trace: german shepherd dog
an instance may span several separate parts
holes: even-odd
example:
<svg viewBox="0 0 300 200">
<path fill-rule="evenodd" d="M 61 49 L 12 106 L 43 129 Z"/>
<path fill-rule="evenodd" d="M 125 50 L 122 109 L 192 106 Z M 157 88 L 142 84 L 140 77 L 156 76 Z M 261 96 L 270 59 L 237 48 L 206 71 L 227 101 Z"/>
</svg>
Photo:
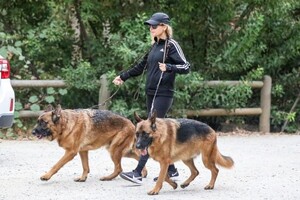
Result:
<svg viewBox="0 0 300 200">
<path fill-rule="evenodd" d="M 58 170 L 75 157 L 79 153 L 81 159 L 83 170 L 81 177 L 75 179 L 76 182 L 83 182 L 85 181 L 90 170 L 88 160 L 88 151 L 97 149 L 105 145 L 109 153 L 114 164 L 114 171 L 110 175 L 100 178 L 100 180 L 104 181 L 113 179 L 122 172 L 121 159 L 124 156 L 133 158 L 137 160 L 139 159 L 139 154 L 131 147 L 134 147 L 135 135 L 135 126 L 129 119 L 105 110 L 80 109 L 76 110 L 62 110 L 59 104 L 54 111 L 51 105 L 38 119 L 37 124 L 31 133 L 39 138 L 47 137 L 51 141 L 56 139 L 60 147 L 65 148 L 65 153 L 61 159 L 45 174 L 39 179 L 46 181 L 50 179 Z M 146 173 L 144 168 L 144 174 Z"/>
<path fill-rule="evenodd" d="M 230 157 L 224 156 L 219 152 L 217 145 L 217 136 L 214 130 L 206 124 L 195 120 L 187 119 L 156 118 L 156 112 L 154 111 L 150 117 L 146 121 L 140 118 L 137 113 L 133 113 L 137 122 L 136 127 L 136 138 L 137 136 L 136 148 L 140 150 L 142 155 L 149 153 L 150 157 L 159 162 L 160 166 L 160 172 L 155 187 L 147 193 L 150 195 L 154 195 L 158 194 L 162 187 L 163 181 L 168 182 L 175 190 L 177 187 L 177 183 L 171 180 L 167 174 L 168 165 L 175 162 L 175 161 L 182 160 L 185 165 L 187 165 L 191 172 L 190 176 L 180 187 L 183 188 L 187 187 L 195 178 L 199 173 L 194 164 L 194 158 L 201 153 L 202 155 L 202 160 L 206 168 L 208 168 L 211 172 L 211 179 L 208 185 L 204 189 L 209 190 L 214 188 L 215 183 L 219 170 L 216 166 L 216 164 L 226 168 L 231 168 L 235 162 Z"/>
</svg>

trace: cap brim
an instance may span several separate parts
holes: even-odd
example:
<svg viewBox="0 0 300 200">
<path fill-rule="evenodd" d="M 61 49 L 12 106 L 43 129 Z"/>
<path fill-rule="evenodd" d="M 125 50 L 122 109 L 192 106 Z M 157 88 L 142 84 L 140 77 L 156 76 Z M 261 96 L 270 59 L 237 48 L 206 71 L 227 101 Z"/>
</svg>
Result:
<svg viewBox="0 0 300 200">
<path fill-rule="evenodd" d="M 145 21 L 144 24 L 147 25 L 159 25 L 160 23 L 154 20 L 150 20 L 152 19 Z"/>
</svg>

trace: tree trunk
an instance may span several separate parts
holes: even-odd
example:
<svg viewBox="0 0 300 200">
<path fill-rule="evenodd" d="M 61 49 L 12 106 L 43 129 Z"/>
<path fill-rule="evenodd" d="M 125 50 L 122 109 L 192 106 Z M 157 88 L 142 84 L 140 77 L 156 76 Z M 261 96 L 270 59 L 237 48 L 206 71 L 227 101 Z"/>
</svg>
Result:
<svg viewBox="0 0 300 200">
<path fill-rule="evenodd" d="M 80 5 L 80 0 L 75 0 L 73 4 L 70 4 L 69 9 L 69 19 L 71 26 L 71 27 L 74 32 L 74 36 L 73 34 L 74 39 L 72 55 L 72 59 L 71 64 L 73 67 L 76 67 L 78 63 L 82 60 L 82 49 L 81 30 L 81 26 L 80 19 L 77 17 L 80 16 L 80 13 L 78 13 L 78 10 L 80 10 L 75 7 Z"/>
</svg>

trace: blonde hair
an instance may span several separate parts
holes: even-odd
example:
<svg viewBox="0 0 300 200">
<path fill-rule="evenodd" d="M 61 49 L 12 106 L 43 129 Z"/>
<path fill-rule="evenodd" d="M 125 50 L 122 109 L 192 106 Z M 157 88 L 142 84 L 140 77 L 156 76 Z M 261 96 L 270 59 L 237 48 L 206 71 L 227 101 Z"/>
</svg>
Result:
<svg viewBox="0 0 300 200">
<path fill-rule="evenodd" d="M 167 24 L 165 24 L 167 27 L 166 32 L 165 30 L 167 37 L 168 39 L 169 37 L 169 39 L 173 37 L 173 30 L 171 26 Z"/>
<path fill-rule="evenodd" d="M 173 36 L 173 30 L 171 26 L 167 24 L 163 24 L 168 28 L 166 28 L 165 33 L 168 39 L 171 39 Z M 154 38 L 151 36 L 151 44 L 154 44 L 155 42 Z"/>
</svg>

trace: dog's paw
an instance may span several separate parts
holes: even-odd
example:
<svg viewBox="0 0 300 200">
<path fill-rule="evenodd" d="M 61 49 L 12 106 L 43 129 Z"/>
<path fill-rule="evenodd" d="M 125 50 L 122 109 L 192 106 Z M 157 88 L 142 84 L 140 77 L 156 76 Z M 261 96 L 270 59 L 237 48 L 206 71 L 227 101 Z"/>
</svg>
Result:
<svg viewBox="0 0 300 200">
<path fill-rule="evenodd" d="M 110 177 L 102 177 L 98 180 L 103 181 L 109 181 L 113 179 Z"/>
<path fill-rule="evenodd" d="M 80 178 L 75 178 L 74 181 L 77 182 L 85 182 L 86 180 L 86 178 L 84 178 L 78 177 Z"/>
<path fill-rule="evenodd" d="M 179 185 L 182 186 L 180 187 L 184 189 L 185 188 L 190 185 L 188 184 L 182 183 L 184 184 Z"/>
<path fill-rule="evenodd" d="M 43 176 L 42 177 L 41 175 L 40 180 L 45 181 L 47 181 L 51 178 L 45 175 Z"/>
<path fill-rule="evenodd" d="M 208 190 L 210 190 L 214 189 L 214 186 L 208 185 L 203 189 Z"/>
<path fill-rule="evenodd" d="M 153 190 L 150 191 L 146 194 L 151 195 L 158 195 L 159 191 Z"/>
</svg>

